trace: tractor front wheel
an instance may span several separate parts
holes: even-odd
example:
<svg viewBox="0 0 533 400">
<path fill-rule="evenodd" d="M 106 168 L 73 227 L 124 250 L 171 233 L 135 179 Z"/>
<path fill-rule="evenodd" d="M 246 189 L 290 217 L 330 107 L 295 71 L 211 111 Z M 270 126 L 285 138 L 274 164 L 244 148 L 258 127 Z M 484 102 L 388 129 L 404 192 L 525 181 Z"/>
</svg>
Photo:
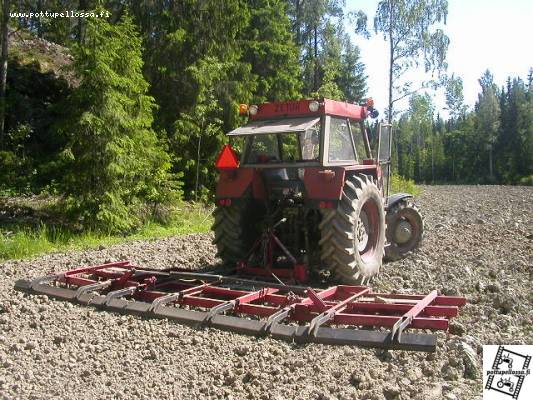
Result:
<svg viewBox="0 0 533 400">
<path fill-rule="evenodd" d="M 321 248 L 321 257 L 325 265 L 332 273 L 334 277 L 347 284 L 365 284 L 374 276 L 378 274 L 381 266 L 384 252 L 385 232 L 385 215 L 381 193 L 371 177 L 363 174 L 359 174 L 347 179 L 344 186 L 341 200 L 336 209 L 324 209 L 321 222 L 319 226 L 321 234 L 320 244 Z"/>
<path fill-rule="evenodd" d="M 424 231 L 424 221 L 416 205 L 411 201 L 407 199 L 399 202 L 389 209 L 386 216 L 387 227 L 386 236 L 388 244 L 385 248 L 385 259 L 389 261 L 395 261 L 406 257 L 411 252 L 420 246 Z"/>
</svg>

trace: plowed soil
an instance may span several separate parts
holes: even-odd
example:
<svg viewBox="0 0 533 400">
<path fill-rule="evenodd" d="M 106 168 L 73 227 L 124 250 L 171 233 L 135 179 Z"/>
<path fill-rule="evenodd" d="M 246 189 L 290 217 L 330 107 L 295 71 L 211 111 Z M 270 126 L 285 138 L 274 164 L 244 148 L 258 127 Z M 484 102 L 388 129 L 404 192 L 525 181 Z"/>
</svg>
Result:
<svg viewBox="0 0 533 400">
<path fill-rule="evenodd" d="M 492 186 L 426 186 L 417 201 L 425 217 L 427 233 L 422 248 L 408 259 L 385 265 L 383 275 L 372 284 L 375 290 L 426 293 L 435 288 L 446 294 L 467 296 L 468 303 L 451 325 L 449 332 L 438 333 L 438 351 L 431 354 L 311 344 L 297 345 L 266 338 L 257 338 L 210 329 L 196 330 L 168 321 L 125 316 L 15 291 L 13 287 L 17 279 L 35 277 L 79 266 L 128 259 L 140 265 L 155 267 L 186 266 L 196 268 L 217 264 L 210 235 L 191 235 L 156 241 L 140 241 L 89 251 L 45 255 L 31 260 L 10 261 L 0 265 L 0 397 L 7 399 L 46 399 L 50 398 L 119 399 L 126 398 L 225 399 L 482 399 L 481 365 L 483 344 L 533 344 L 532 292 L 533 250 L 533 188 Z"/>
</svg>

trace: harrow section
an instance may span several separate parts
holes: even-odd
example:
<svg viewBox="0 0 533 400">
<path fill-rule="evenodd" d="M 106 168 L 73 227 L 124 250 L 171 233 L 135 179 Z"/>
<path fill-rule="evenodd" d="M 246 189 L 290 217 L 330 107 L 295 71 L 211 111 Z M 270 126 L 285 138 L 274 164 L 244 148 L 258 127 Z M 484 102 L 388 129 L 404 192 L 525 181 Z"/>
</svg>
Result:
<svg viewBox="0 0 533 400">
<path fill-rule="evenodd" d="M 303 343 L 308 342 L 353 345 L 391 349 L 426 351 L 434 351 L 436 347 L 436 335 L 428 333 L 406 333 L 406 329 L 443 330 L 448 329 L 448 319 L 457 315 L 459 307 L 465 305 L 465 299 L 461 297 L 442 296 L 433 291 L 427 295 L 388 294 L 374 293 L 369 287 L 340 285 L 318 290 L 306 287 L 257 281 L 233 275 L 229 276 L 173 270 L 158 270 L 138 268 L 127 262 L 118 262 L 73 270 L 32 280 L 20 280 L 15 284 L 16 289 L 120 312 L 158 318 L 164 318 L 195 327 L 209 326 L 240 333 L 256 335 L 270 335 L 276 338 Z"/>
</svg>

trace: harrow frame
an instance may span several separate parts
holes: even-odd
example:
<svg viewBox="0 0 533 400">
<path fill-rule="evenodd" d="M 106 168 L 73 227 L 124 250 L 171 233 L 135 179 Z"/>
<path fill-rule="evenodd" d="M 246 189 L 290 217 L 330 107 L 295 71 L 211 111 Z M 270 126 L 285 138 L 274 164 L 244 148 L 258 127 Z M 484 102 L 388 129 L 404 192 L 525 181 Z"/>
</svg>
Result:
<svg viewBox="0 0 533 400">
<path fill-rule="evenodd" d="M 439 295 L 436 290 L 426 295 L 388 294 L 374 293 L 370 287 L 339 285 L 319 290 L 308 287 L 280 284 L 247 279 L 236 275 L 219 275 L 211 273 L 198 273 L 182 270 L 157 270 L 137 267 L 125 261 L 77 269 L 32 280 L 18 280 L 15 285 L 16 289 L 119 312 L 172 320 L 193 327 L 209 326 L 238 333 L 269 336 L 293 342 L 353 345 L 389 349 L 424 351 L 436 351 L 436 335 L 425 333 L 406 333 L 406 329 L 446 330 L 449 324 L 448 319 L 456 316 L 459 308 L 466 303 L 465 298 Z M 368 330 L 376 327 L 381 330 Z"/>
</svg>

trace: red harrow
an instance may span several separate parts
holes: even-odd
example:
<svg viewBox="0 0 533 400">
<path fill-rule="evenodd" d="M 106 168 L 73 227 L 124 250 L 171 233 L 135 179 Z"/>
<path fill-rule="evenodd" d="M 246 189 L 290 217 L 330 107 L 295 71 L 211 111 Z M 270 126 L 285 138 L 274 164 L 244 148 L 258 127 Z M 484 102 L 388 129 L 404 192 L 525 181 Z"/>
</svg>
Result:
<svg viewBox="0 0 533 400">
<path fill-rule="evenodd" d="M 443 330 L 448 329 L 448 319 L 457 315 L 459 307 L 465 304 L 465 298 L 438 295 L 436 290 L 427 295 L 386 294 L 374 293 L 369 287 L 340 285 L 319 290 L 306 287 L 257 281 L 234 275 L 228 276 L 179 270 L 158 270 L 137 268 L 128 262 L 119 262 L 77 269 L 28 281 L 20 280 L 15 284 L 16 289 L 120 312 L 158 318 L 164 318 L 195 327 L 208 326 L 240 333 L 256 335 L 262 334 L 289 341 L 352 345 L 390 349 L 432 351 L 436 350 L 436 336 L 428 333 L 406 333 L 406 329 Z"/>
</svg>

